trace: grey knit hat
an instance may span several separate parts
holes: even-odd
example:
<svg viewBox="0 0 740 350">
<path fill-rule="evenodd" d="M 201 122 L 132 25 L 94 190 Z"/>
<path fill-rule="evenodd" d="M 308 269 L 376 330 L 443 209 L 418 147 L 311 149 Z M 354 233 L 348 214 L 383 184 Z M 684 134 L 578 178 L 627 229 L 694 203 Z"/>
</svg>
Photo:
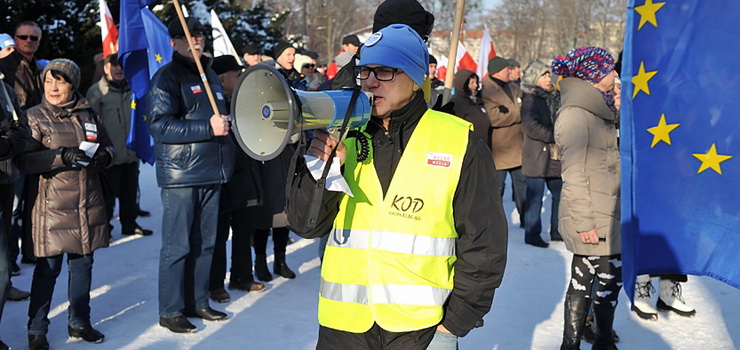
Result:
<svg viewBox="0 0 740 350">
<path fill-rule="evenodd" d="M 497 73 L 505 68 L 509 67 L 509 61 L 503 57 L 497 56 L 490 59 L 487 66 L 489 75 L 492 75 Z"/>
<path fill-rule="evenodd" d="M 528 85 L 535 86 L 540 76 L 544 74 L 549 71 L 550 65 L 540 60 L 536 60 L 531 63 L 524 69 L 523 73 L 522 82 Z"/>
<path fill-rule="evenodd" d="M 77 90 L 79 86 L 80 82 L 80 69 L 76 63 L 68 59 L 63 58 L 59 58 L 53 60 L 47 64 L 42 72 L 42 79 L 46 76 L 47 71 L 53 71 L 58 73 L 65 77 L 67 81 L 71 83 L 74 89 Z"/>
</svg>

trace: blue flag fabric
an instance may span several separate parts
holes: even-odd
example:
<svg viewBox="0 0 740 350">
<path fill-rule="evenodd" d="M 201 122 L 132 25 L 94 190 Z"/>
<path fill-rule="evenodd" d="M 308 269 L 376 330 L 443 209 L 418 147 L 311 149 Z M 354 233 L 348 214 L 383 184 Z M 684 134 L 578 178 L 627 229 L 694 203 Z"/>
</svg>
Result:
<svg viewBox="0 0 740 350">
<path fill-rule="evenodd" d="M 740 73 L 736 66 L 736 53 L 740 53 L 740 27 L 736 23 L 736 14 L 740 13 L 740 1 L 673 0 L 629 0 L 622 75 L 623 79 L 621 123 L 623 276 L 627 294 L 632 300 L 636 274 L 686 274 L 710 276 L 740 289 L 740 124 L 736 114 L 740 112 Z"/>
<path fill-rule="evenodd" d="M 152 0 L 122 0 L 120 8 L 121 17 L 119 35 L 119 59 L 132 92 L 132 107 L 131 126 L 127 140 L 127 145 L 130 149 L 134 150 L 139 158 L 151 164 L 156 160 L 153 149 L 154 143 L 148 129 L 146 113 L 146 94 L 149 90 L 150 79 L 159 68 L 171 60 L 173 50 L 169 44 L 169 37 L 166 28 L 156 16 L 146 7 Z"/>
</svg>

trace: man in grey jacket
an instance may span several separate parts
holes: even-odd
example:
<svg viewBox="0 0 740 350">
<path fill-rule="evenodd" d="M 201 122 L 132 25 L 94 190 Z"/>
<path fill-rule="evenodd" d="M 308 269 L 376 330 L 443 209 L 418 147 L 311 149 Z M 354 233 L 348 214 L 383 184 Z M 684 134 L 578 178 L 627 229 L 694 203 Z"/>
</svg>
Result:
<svg viewBox="0 0 740 350">
<path fill-rule="evenodd" d="M 105 58 L 103 69 L 105 75 L 87 91 L 87 99 L 93 108 L 99 113 L 116 150 L 116 154 L 113 160 L 113 166 L 105 170 L 102 179 L 108 220 L 112 220 L 116 197 L 119 201 L 119 213 L 121 225 L 122 235 L 151 235 L 152 231 L 140 227 L 136 222 L 138 211 L 137 200 L 139 168 L 139 159 L 134 152 L 126 147 L 126 141 L 130 128 L 131 106 L 131 91 L 124 77 L 123 70 L 118 62 L 117 55 L 113 54 Z"/>
</svg>

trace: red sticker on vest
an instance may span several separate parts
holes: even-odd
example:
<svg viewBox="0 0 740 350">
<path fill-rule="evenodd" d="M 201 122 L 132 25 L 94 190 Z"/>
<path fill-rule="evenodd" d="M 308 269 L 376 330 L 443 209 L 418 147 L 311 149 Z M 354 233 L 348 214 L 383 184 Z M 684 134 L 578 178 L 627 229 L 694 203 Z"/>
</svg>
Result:
<svg viewBox="0 0 740 350">
<path fill-rule="evenodd" d="M 198 94 L 203 92 L 203 91 L 200 85 L 195 85 L 190 87 L 193 94 Z"/>
<path fill-rule="evenodd" d="M 433 152 L 429 152 L 426 161 L 426 165 L 436 167 L 446 168 L 450 168 L 451 166 L 453 156 L 451 154 L 437 153 Z"/>
</svg>

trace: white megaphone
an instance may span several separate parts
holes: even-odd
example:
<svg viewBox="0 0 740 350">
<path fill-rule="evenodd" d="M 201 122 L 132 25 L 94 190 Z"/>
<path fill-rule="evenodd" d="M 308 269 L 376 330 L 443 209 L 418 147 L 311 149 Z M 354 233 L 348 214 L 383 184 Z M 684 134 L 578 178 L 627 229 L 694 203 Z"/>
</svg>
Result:
<svg viewBox="0 0 740 350">
<path fill-rule="evenodd" d="M 231 110 L 233 131 L 240 146 L 248 155 L 257 160 L 264 161 L 275 158 L 281 153 L 292 136 L 302 131 L 317 129 L 324 129 L 335 136 L 342 125 L 353 95 L 353 90 L 338 90 L 315 92 L 293 90 L 278 70 L 265 64 L 258 64 L 248 68 L 240 77 L 232 97 Z M 361 127 L 369 121 L 372 105 L 372 93 L 362 92 L 357 98 L 347 124 L 347 130 Z"/>
</svg>

